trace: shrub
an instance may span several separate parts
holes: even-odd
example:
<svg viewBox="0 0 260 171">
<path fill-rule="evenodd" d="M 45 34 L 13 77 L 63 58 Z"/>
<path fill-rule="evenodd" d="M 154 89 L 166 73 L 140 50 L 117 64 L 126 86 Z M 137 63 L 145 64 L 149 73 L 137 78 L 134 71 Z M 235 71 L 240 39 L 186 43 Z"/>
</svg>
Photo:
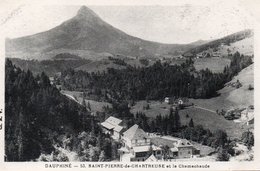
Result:
<svg viewBox="0 0 260 171">
<path fill-rule="evenodd" d="M 249 83 L 248 90 L 252 91 L 250 90 L 254 90 L 254 87 L 250 84 Z"/>
</svg>

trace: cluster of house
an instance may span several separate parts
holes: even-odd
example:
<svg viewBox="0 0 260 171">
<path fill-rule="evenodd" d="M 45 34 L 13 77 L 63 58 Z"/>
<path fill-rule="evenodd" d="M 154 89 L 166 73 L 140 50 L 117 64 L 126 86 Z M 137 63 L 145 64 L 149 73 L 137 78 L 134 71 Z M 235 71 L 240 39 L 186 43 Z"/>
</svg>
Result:
<svg viewBox="0 0 260 171">
<path fill-rule="evenodd" d="M 255 106 L 251 105 L 246 108 L 239 109 L 241 108 L 231 109 L 229 110 L 223 114 L 224 117 L 229 120 L 233 120 L 235 122 L 243 123 L 243 125 L 250 125 L 254 124 L 254 107 Z"/>
<path fill-rule="evenodd" d="M 236 121 L 241 122 L 242 122 L 247 125 L 251 125 L 254 124 L 254 107 L 255 106 L 251 105 L 249 106 L 244 110 L 240 113 L 240 118 Z"/>
<path fill-rule="evenodd" d="M 171 104 L 173 108 L 174 109 L 178 108 L 179 109 L 185 108 L 186 107 L 193 106 L 193 102 L 192 104 L 187 98 L 179 98 L 169 97 L 165 97 L 164 102 L 168 104 Z"/>
<path fill-rule="evenodd" d="M 181 105 L 184 104 L 184 100 L 179 98 L 180 99 L 176 99 L 169 97 L 165 97 L 164 102 L 168 104 L 177 104 Z"/>
<path fill-rule="evenodd" d="M 196 54 L 196 58 L 200 58 L 213 57 L 221 57 L 221 53 L 219 52 L 214 52 L 211 50 L 207 50 L 209 51 L 204 51 L 200 53 Z"/>
<path fill-rule="evenodd" d="M 172 138 L 166 137 L 155 137 L 149 136 L 149 133 L 147 133 L 136 124 L 126 130 L 126 129 L 122 124 L 123 121 L 117 118 L 111 116 L 101 123 L 104 133 L 109 134 L 115 140 L 121 143 L 122 146 L 118 149 L 120 156 L 120 161 L 126 161 L 124 162 L 135 161 L 153 161 L 164 160 L 165 154 L 164 156 L 165 150 L 165 141 L 170 141 L 166 144 L 169 149 L 167 149 L 167 158 L 177 159 L 180 158 L 190 158 L 200 153 L 188 140 L 171 137 Z"/>
<path fill-rule="evenodd" d="M 221 57 L 222 55 L 221 53 L 217 51 L 213 51 L 213 49 L 208 49 L 208 50 L 200 52 L 201 53 L 194 54 L 190 52 L 182 54 L 182 55 L 175 56 L 175 57 L 180 59 L 185 58 L 200 58 L 215 57 Z"/>
</svg>

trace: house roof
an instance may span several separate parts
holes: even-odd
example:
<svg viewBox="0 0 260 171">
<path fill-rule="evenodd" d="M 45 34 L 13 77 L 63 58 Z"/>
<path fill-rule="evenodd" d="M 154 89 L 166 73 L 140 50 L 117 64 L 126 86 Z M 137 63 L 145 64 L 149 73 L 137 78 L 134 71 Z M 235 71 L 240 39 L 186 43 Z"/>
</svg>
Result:
<svg viewBox="0 0 260 171">
<path fill-rule="evenodd" d="M 137 146 L 133 147 L 133 151 L 136 152 L 146 152 L 150 150 L 150 148 L 151 146 L 153 151 L 161 150 L 161 148 L 154 145 L 150 146 L 151 145 L 148 145 L 144 146 Z"/>
<path fill-rule="evenodd" d="M 191 53 L 189 52 L 182 55 L 185 57 L 191 57 L 195 56 Z"/>
<path fill-rule="evenodd" d="M 139 127 L 136 123 L 134 126 L 133 124 L 133 126 L 123 133 L 124 137 L 126 137 L 131 140 L 136 139 L 141 139 L 148 138 L 147 134 L 141 129 Z"/>
<path fill-rule="evenodd" d="M 162 137 L 156 137 L 151 139 L 151 142 L 158 146 L 162 145 L 162 146 L 166 145 L 170 148 L 174 148 L 177 147 L 175 148 L 187 147 L 191 147 L 193 146 L 188 140 L 184 139 L 177 138 L 175 137 L 164 136 Z"/>
<path fill-rule="evenodd" d="M 119 124 L 123 121 L 119 119 L 112 116 L 110 116 L 110 117 L 105 120 L 105 121 L 101 123 L 102 126 L 108 129 L 113 129 L 117 127 L 118 125 L 119 127 Z M 116 128 L 119 129 L 120 129 L 120 127 Z"/>
<path fill-rule="evenodd" d="M 170 140 L 173 142 L 174 146 L 181 147 L 193 146 L 190 142 L 189 140 L 188 142 L 188 140 L 175 137 L 168 136 L 164 136 L 161 138 L 165 139 Z"/>
<path fill-rule="evenodd" d="M 108 117 L 110 118 L 107 118 L 105 122 L 107 122 L 113 125 L 117 125 L 121 123 L 123 121 L 119 119 L 112 116 Z"/>
<path fill-rule="evenodd" d="M 114 131 L 119 132 L 123 130 L 123 127 L 119 125 L 117 125 L 114 129 Z"/>
<path fill-rule="evenodd" d="M 152 154 L 153 155 L 151 155 L 144 161 L 147 162 L 154 162 L 158 161 L 156 157 Z"/>
<path fill-rule="evenodd" d="M 118 151 L 126 152 L 129 153 L 129 150 L 127 148 L 123 147 L 122 146 L 119 150 L 118 148 Z"/>
<path fill-rule="evenodd" d="M 109 130 L 114 128 L 116 126 L 114 125 L 113 125 L 105 121 L 106 122 L 102 122 L 101 125 L 106 128 L 109 129 Z"/>
<path fill-rule="evenodd" d="M 172 147 L 174 148 L 170 148 L 170 151 L 174 152 L 178 152 L 178 148 L 176 147 Z"/>
<path fill-rule="evenodd" d="M 178 139 L 176 146 L 179 147 L 188 147 L 193 146 L 188 140 L 184 139 L 180 139 L 179 141 Z"/>
</svg>

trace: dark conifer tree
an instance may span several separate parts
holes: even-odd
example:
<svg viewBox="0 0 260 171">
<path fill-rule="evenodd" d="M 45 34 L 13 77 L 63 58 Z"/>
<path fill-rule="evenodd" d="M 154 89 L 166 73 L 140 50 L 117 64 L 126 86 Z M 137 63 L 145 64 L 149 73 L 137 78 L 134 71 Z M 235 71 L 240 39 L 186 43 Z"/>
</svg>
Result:
<svg viewBox="0 0 260 171">
<path fill-rule="evenodd" d="M 193 119 L 191 118 L 189 123 L 189 127 L 194 127 Z"/>
</svg>

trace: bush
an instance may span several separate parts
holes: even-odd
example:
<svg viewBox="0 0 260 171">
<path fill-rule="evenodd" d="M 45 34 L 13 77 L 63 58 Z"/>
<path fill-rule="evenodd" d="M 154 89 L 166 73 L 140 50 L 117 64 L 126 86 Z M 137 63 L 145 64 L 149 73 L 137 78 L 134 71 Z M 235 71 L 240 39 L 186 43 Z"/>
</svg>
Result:
<svg viewBox="0 0 260 171">
<path fill-rule="evenodd" d="M 217 157 L 217 161 L 229 161 L 230 156 L 226 149 L 225 149 L 221 147 L 218 151 Z"/>
<path fill-rule="evenodd" d="M 245 131 L 242 135 L 242 140 L 249 149 L 253 146 L 254 146 L 254 136 L 252 132 L 248 131 L 246 133 Z"/>
<path fill-rule="evenodd" d="M 150 109 L 150 106 L 148 103 L 142 107 L 144 108 L 142 109 L 146 110 Z"/>
<path fill-rule="evenodd" d="M 140 63 L 145 66 L 148 66 L 149 64 L 149 60 L 147 59 L 139 59 Z"/>
<path fill-rule="evenodd" d="M 237 90 L 238 88 L 242 87 L 242 85 L 239 80 L 237 80 L 235 88 L 236 86 Z"/>
<path fill-rule="evenodd" d="M 248 90 L 252 91 L 250 90 L 254 90 L 254 87 L 250 84 L 249 83 Z"/>
<path fill-rule="evenodd" d="M 229 145 L 225 148 L 227 148 L 227 152 L 232 156 L 236 155 L 235 154 L 235 151 L 232 145 Z"/>
</svg>

